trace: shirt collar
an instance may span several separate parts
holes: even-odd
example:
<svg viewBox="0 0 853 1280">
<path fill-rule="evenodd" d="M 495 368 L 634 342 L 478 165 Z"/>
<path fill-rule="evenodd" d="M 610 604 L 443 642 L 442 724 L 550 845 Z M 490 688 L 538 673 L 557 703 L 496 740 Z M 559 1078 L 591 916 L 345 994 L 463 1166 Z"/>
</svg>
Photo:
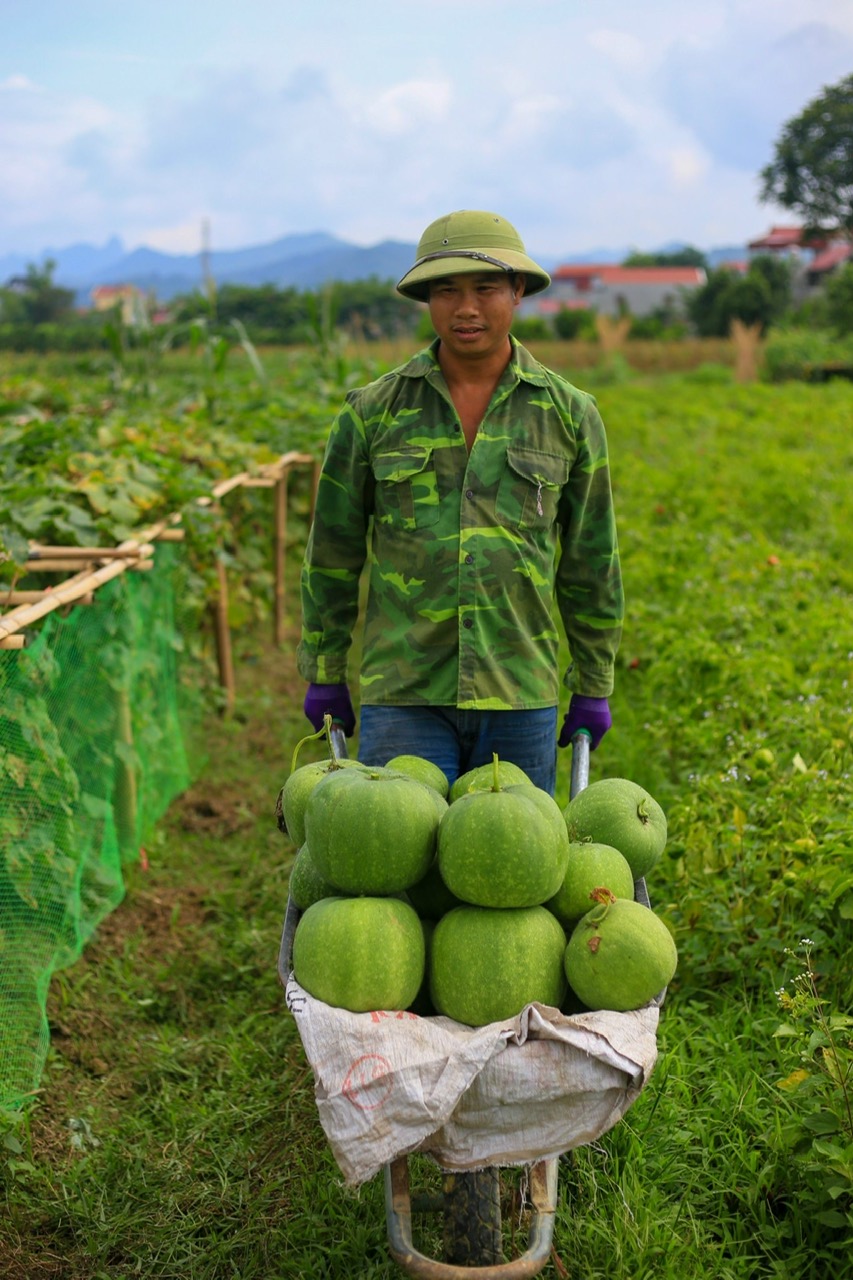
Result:
<svg viewBox="0 0 853 1280">
<path fill-rule="evenodd" d="M 529 351 L 510 334 L 511 353 L 510 360 L 502 380 L 506 379 L 508 375 L 518 381 L 523 381 L 542 387 L 547 385 L 547 373 L 543 365 L 533 357 Z M 437 351 L 440 339 L 436 338 L 429 346 L 417 353 L 396 371 L 402 376 L 415 378 L 426 376 L 439 368 Z"/>
</svg>

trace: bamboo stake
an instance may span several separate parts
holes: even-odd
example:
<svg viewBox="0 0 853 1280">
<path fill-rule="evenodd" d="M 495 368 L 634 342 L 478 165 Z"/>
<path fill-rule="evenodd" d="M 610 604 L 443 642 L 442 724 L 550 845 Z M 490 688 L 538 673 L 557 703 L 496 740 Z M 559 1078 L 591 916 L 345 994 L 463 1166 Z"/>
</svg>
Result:
<svg viewBox="0 0 853 1280">
<path fill-rule="evenodd" d="M 130 567 L 131 558 L 151 553 L 147 544 L 160 540 L 175 541 L 183 539 L 184 531 L 174 527 L 182 522 L 180 513 L 174 513 L 145 530 L 137 539 L 129 539 L 112 550 L 109 562 L 90 572 L 90 563 L 83 566 L 72 557 L 82 555 L 78 548 L 67 548 L 69 559 L 62 558 L 62 566 L 54 572 L 73 571 L 72 576 L 48 590 L 37 593 L 39 599 L 20 603 L 0 620 L 0 647 L 21 648 L 23 644 L 6 645 L 6 639 L 59 608 L 78 602 Z M 319 465 L 310 454 L 290 451 L 263 470 L 271 478 L 275 478 L 297 465 L 314 466 L 311 510 L 312 520 L 314 507 L 313 497 L 319 478 Z M 245 472 L 218 485 L 212 492 L 221 496 L 252 477 Z M 35 560 L 27 564 L 27 572 L 48 571 L 44 560 Z M 215 499 L 208 496 L 198 499 L 198 505 L 208 505 Z M 150 562 L 144 561 L 137 567 L 150 567 Z"/>
<path fill-rule="evenodd" d="M 117 547 L 58 546 L 30 544 L 28 561 L 36 561 L 40 563 L 46 560 L 83 560 L 83 561 L 118 558 L 132 559 L 144 555 L 152 555 L 154 548 L 149 543 L 132 547 L 127 546 Z"/>
<path fill-rule="evenodd" d="M 218 590 L 214 608 L 215 633 L 220 684 L 225 691 L 225 710 L 227 715 L 231 715 L 235 702 L 235 685 L 230 632 L 228 618 L 228 589 L 226 569 L 223 560 L 217 556 L 217 568 Z"/>
<path fill-rule="evenodd" d="M 249 473 L 244 472 L 222 481 L 213 487 L 210 496 L 211 500 L 219 499 L 244 484 L 246 480 L 250 478 Z"/>
<path fill-rule="evenodd" d="M 284 637 L 284 620 L 286 557 L 287 493 L 287 472 L 283 472 L 275 483 L 274 514 L 274 572 L 275 576 L 274 597 L 274 644 L 281 647 Z"/>
<path fill-rule="evenodd" d="M 18 633 L 6 636 L 0 639 L 0 650 L 21 650 L 26 647 L 26 638 L 22 633 Z M 2 624 L 2 619 L 0 619 L 0 624 Z"/>
<path fill-rule="evenodd" d="M 133 749 L 132 720 L 128 690 L 122 689 L 117 692 L 117 718 L 116 725 L 117 739 L 128 751 L 118 755 L 118 771 L 116 780 L 115 809 L 119 838 L 122 848 L 135 848 L 137 829 L 138 797 L 136 770 L 130 753 Z"/>
<path fill-rule="evenodd" d="M 57 559 L 40 559 L 26 562 L 21 571 L 29 575 L 44 573 L 62 573 L 91 569 L 93 562 L 92 558 L 80 558 L 64 557 Z M 148 567 L 153 563 L 150 559 L 146 560 L 141 559 L 136 554 L 132 557 L 111 557 L 110 559 L 120 559 L 126 562 L 123 567 L 133 570 Z M 149 558 L 155 548 L 149 546 L 145 549 L 145 553 Z"/>
<path fill-rule="evenodd" d="M 0 640 L 28 626 L 63 605 L 73 603 L 81 596 L 87 594 L 126 571 L 130 562 L 121 558 L 115 558 L 93 571 L 79 573 L 45 593 L 41 600 L 31 605 L 20 606 L 0 620 Z M 139 547 L 139 543 L 131 541 L 121 545 Z"/>
<path fill-rule="evenodd" d="M 92 569 L 92 560 L 64 558 L 57 560 L 38 560 L 26 562 L 25 571 L 28 576 L 44 573 L 66 573 Z"/>
<path fill-rule="evenodd" d="M 313 455 L 295 451 L 290 451 L 280 456 L 276 462 L 264 465 L 261 469 L 263 473 L 272 475 L 277 478 L 282 472 L 288 470 L 295 465 L 313 465 L 315 460 Z"/>
<path fill-rule="evenodd" d="M 149 541 L 182 541 L 185 536 L 185 530 L 181 526 L 183 517 L 181 512 L 175 512 L 149 528 L 145 532 Z"/>
<path fill-rule="evenodd" d="M 11 590 L 4 593 L 0 588 L 0 607 L 11 605 L 19 605 L 37 603 L 52 593 L 53 588 L 48 588 L 44 590 Z M 91 605 L 95 598 L 91 591 L 73 601 L 78 605 Z"/>
</svg>

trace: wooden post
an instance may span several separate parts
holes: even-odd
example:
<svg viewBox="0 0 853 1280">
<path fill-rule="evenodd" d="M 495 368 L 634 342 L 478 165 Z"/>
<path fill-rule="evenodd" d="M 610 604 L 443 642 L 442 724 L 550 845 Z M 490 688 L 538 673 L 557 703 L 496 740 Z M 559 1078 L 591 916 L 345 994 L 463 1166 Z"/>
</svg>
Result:
<svg viewBox="0 0 853 1280">
<path fill-rule="evenodd" d="M 274 532 L 274 573 L 275 577 L 274 598 L 274 644 L 281 647 L 284 639 L 286 552 L 287 498 L 287 470 L 283 470 L 275 482 Z"/>
<path fill-rule="evenodd" d="M 735 380 L 739 383 L 746 383 L 756 381 L 758 377 L 762 328 L 760 321 L 749 326 L 737 318 L 733 318 L 730 328 L 730 335 L 735 347 Z"/>
<path fill-rule="evenodd" d="M 235 684 L 230 632 L 228 617 L 228 590 L 226 569 L 223 560 L 217 556 L 217 569 L 218 587 L 217 596 L 214 606 L 214 623 L 220 684 L 225 692 L 225 714 L 230 715 L 233 711 L 235 700 Z"/>
<path fill-rule="evenodd" d="M 600 342 L 605 353 L 609 355 L 620 351 L 626 339 L 631 326 L 631 316 L 612 317 L 604 313 L 597 313 L 595 317 L 595 327 Z"/>
<path fill-rule="evenodd" d="M 121 849 L 136 852 L 137 834 L 138 796 L 136 771 L 133 755 L 133 730 L 129 694 L 125 688 L 117 692 L 117 711 L 116 738 L 122 749 L 117 754 L 118 764 L 115 793 L 115 810 L 117 831 Z"/>
</svg>

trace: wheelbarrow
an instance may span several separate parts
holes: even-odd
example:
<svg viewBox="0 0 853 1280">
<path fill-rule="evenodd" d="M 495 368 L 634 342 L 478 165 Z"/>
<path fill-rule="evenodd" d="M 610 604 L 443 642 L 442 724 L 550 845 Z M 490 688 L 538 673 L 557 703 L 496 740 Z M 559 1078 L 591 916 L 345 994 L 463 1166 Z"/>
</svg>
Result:
<svg viewBox="0 0 853 1280">
<path fill-rule="evenodd" d="M 517 1280 L 538 1275 L 551 1257 L 558 1188 L 558 1158 L 541 1159 L 529 1165 L 526 1192 L 531 1207 L 526 1251 L 512 1261 L 503 1261 L 500 1169 L 494 1166 L 470 1172 L 445 1172 L 441 1193 L 429 1195 L 411 1193 L 409 1156 L 405 1155 L 389 1160 L 383 1167 L 388 1242 L 392 1257 L 407 1274 L 429 1280 L 463 1280 L 474 1276 L 486 1280 Z M 413 1242 L 413 1214 L 442 1215 L 444 1260 L 433 1259 L 420 1251 Z M 575 797 L 589 782 L 589 736 L 582 730 L 572 740 L 570 796 Z M 278 964 L 279 979 L 286 988 L 291 972 L 292 945 L 300 912 L 289 897 L 282 933 Z M 337 758 L 347 757 L 344 731 L 333 725 L 331 731 L 332 750 Z M 648 907 L 650 903 L 643 879 L 635 881 L 635 899 Z M 654 1003 L 662 1003 L 665 992 L 660 994 Z"/>
</svg>

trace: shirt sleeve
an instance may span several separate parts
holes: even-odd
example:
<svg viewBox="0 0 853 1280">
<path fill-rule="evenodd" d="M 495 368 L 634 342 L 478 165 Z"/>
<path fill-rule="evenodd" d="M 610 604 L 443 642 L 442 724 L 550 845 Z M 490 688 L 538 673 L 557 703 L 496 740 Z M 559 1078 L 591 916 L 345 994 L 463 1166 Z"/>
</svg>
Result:
<svg viewBox="0 0 853 1280">
<path fill-rule="evenodd" d="M 561 504 L 561 551 L 556 577 L 556 596 L 572 659 L 563 681 L 572 691 L 593 697 L 607 697 L 613 691 L 615 658 L 621 638 L 624 610 L 624 600 L 605 429 L 594 400 L 589 400 L 577 430 L 577 454 Z"/>
<path fill-rule="evenodd" d="M 347 659 L 358 614 L 360 577 L 366 558 L 367 532 L 373 501 L 373 476 L 368 454 L 365 423 L 349 399 L 331 427 L 317 490 L 314 517 L 304 557 L 301 578 L 302 628 L 296 663 L 301 676 L 310 682 L 339 683 L 347 680 Z"/>
</svg>

